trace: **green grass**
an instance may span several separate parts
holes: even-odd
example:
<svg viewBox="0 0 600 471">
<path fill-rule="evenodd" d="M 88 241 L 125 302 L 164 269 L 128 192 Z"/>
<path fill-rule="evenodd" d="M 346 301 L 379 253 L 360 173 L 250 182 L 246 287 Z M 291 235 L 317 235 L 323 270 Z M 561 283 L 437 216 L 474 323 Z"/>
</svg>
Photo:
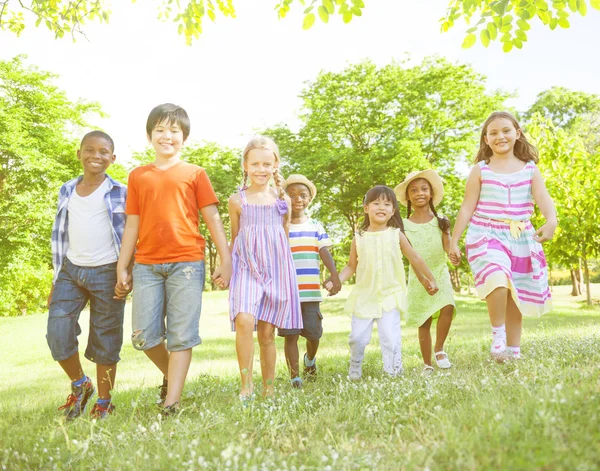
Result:
<svg viewBox="0 0 600 471">
<path fill-rule="evenodd" d="M 291 470 L 333 469 L 480 470 L 484 469 L 591 470 L 600 468 L 600 312 L 566 296 L 569 286 L 555 290 L 555 312 L 538 319 L 524 319 L 523 361 L 500 365 L 488 361 L 490 330 L 484 303 L 470 296 L 459 297 L 459 309 L 446 348 L 454 365 L 448 373 L 437 370 L 429 379 L 420 377 L 422 367 L 415 328 L 403 328 L 404 376 L 395 380 L 383 376 L 376 332 L 367 351 L 362 382 L 347 381 L 349 319 L 341 313 L 348 287 L 339 297 L 327 299 L 323 305 L 325 334 L 319 356 L 319 379 L 299 391 L 289 389 L 280 338 L 278 342 L 277 397 L 272 400 L 256 399 L 247 409 L 237 400 L 238 382 L 233 333 L 229 332 L 226 293 L 205 293 L 201 328 L 204 344 L 196 349 L 182 403 L 184 409 L 179 417 L 162 421 L 154 404 L 162 377 L 145 356 L 125 341 L 114 396 L 116 415 L 98 423 L 85 418 L 66 424 L 56 409 L 67 397 L 70 385 L 57 364 L 52 361 L 45 340 L 46 315 L 0 319 L 0 469 L 87 469 L 106 470 L 223 469 Z M 87 315 L 82 315 L 81 351 L 85 348 Z M 88 376 L 96 375 L 92 364 L 84 363 Z M 254 382 L 260 383 L 258 359 Z M 129 313 L 125 333 L 131 332 Z"/>
</svg>

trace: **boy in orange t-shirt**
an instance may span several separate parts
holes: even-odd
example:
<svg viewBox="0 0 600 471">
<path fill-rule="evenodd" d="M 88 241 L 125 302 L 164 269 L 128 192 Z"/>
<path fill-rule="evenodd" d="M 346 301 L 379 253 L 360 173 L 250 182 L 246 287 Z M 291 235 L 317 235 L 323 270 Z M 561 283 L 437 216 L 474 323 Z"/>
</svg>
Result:
<svg viewBox="0 0 600 471">
<path fill-rule="evenodd" d="M 181 161 L 180 151 L 190 132 L 189 117 L 184 109 L 172 104 L 163 104 L 154 108 L 149 115 L 146 126 L 148 139 L 155 150 L 156 158 L 153 163 L 134 169 L 129 176 L 126 210 L 127 218 L 117 269 L 118 283 L 116 289 L 117 296 L 130 286 L 131 278 L 127 271 L 135 252 L 132 323 L 133 327 L 132 341 L 134 348 L 144 351 L 164 375 L 161 396 L 164 416 L 176 413 L 192 355 L 192 347 L 200 344 L 199 327 L 202 294 L 205 277 L 204 256 L 205 240 L 198 231 L 199 211 L 203 218 L 219 253 L 221 265 L 216 268 L 212 277 L 221 288 L 227 288 L 231 275 L 231 260 L 225 231 L 217 209 L 218 200 L 204 168 Z"/>
</svg>

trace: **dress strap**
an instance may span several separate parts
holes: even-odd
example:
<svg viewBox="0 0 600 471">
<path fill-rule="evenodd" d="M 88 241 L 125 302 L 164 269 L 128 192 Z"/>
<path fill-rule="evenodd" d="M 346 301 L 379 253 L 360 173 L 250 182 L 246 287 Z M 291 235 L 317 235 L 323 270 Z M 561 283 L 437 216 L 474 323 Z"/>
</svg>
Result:
<svg viewBox="0 0 600 471">
<path fill-rule="evenodd" d="M 244 189 L 240 187 L 239 190 L 240 197 L 243 205 L 245 205 L 247 204 L 247 200 L 246 196 L 245 189 Z"/>
</svg>

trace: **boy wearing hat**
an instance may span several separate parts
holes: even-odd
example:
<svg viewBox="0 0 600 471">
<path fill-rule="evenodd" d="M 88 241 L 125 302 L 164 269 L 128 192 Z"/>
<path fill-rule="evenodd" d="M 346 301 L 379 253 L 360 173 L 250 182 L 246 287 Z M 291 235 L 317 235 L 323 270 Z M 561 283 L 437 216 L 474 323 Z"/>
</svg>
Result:
<svg viewBox="0 0 600 471">
<path fill-rule="evenodd" d="M 305 377 L 315 378 L 317 373 L 316 356 L 322 332 L 322 315 L 320 311 L 320 303 L 322 299 L 320 288 L 320 259 L 330 273 L 333 287 L 329 295 L 335 295 L 342 288 L 336 267 L 328 248 L 333 245 L 320 222 L 309 217 L 305 212 L 317 193 L 315 185 L 303 175 L 293 174 L 286 180 L 285 189 L 291 200 L 292 212 L 289 230 L 289 241 L 296 269 L 303 319 L 303 329 L 279 329 L 278 335 L 285 338 L 285 354 L 291 377 L 291 385 L 296 388 L 302 388 L 302 380 L 299 374 L 299 357 L 298 340 L 300 335 L 306 339 L 306 352 L 303 360 Z"/>
</svg>

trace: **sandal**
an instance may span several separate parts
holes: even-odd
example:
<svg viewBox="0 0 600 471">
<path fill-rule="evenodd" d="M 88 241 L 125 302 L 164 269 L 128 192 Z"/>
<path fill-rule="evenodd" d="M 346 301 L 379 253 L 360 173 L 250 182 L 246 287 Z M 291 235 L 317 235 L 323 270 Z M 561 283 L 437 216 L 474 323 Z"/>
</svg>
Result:
<svg viewBox="0 0 600 471">
<path fill-rule="evenodd" d="M 425 365 L 425 366 L 421 374 L 423 376 L 429 376 L 434 373 L 434 369 L 433 367 L 429 365 Z"/>
<path fill-rule="evenodd" d="M 436 363 L 439 368 L 446 369 L 450 368 L 452 365 L 449 360 L 447 355 L 444 351 L 440 351 L 438 352 L 434 352 L 434 356 L 436 361 Z M 442 359 L 438 359 L 438 355 L 443 355 Z"/>
</svg>

